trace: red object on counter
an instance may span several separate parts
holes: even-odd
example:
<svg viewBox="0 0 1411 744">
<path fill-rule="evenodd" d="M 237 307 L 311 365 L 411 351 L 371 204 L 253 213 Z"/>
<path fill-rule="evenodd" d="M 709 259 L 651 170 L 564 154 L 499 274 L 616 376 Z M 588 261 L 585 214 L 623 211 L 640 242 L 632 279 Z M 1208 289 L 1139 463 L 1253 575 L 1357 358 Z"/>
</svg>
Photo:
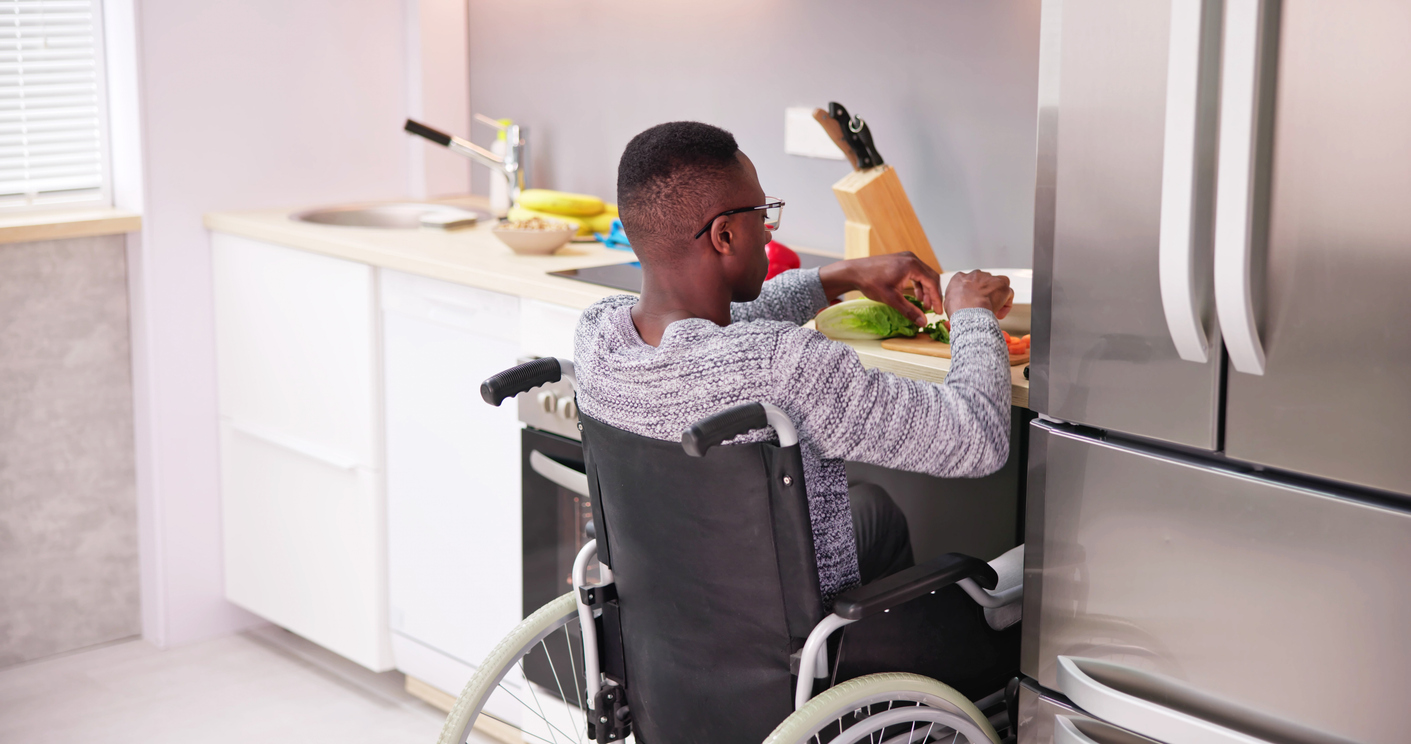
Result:
<svg viewBox="0 0 1411 744">
<path fill-rule="evenodd" d="M 800 268 L 801 264 L 799 257 L 796 253 L 783 244 L 771 240 L 767 245 L 767 254 L 769 262 L 769 269 L 765 280 L 770 279 L 788 270 Z"/>
</svg>

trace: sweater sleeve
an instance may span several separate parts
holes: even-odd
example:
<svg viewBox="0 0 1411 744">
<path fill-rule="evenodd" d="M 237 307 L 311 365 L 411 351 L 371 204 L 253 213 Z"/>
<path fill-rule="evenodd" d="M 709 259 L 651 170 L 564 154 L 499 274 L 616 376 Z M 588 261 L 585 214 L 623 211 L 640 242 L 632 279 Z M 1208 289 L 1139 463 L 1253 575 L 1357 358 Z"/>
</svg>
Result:
<svg viewBox="0 0 1411 744">
<path fill-rule="evenodd" d="M 800 429 L 800 437 L 811 442 L 823 457 L 858 461 L 944 477 L 975 477 L 996 472 L 1008 458 L 1011 388 L 1007 351 L 994 315 L 985 309 L 959 310 L 951 320 L 953 360 L 944 384 L 927 383 L 864 367 L 853 349 L 806 328 L 782 336 L 776 349 L 776 379 L 772 380 L 777 396 Z"/>
<path fill-rule="evenodd" d="M 760 320 L 775 320 L 801 325 L 809 321 L 829 303 L 825 299 L 818 269 L 795 269 L 783 273 L 764 283 L 759 297 L 751 302 L 731 304 L 731 317 L 733 322 Z"/>
</svg>

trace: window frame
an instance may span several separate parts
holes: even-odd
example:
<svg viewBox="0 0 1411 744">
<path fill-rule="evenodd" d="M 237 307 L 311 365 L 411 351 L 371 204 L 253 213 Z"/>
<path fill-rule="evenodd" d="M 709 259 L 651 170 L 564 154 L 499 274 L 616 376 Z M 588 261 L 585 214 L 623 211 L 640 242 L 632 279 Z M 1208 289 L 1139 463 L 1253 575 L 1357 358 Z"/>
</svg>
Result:
<svg viewBox="0 0 1411 744">
<path fill-rule="evenodd" d="M 105 16 L 106 0 L 83 0 L 89 3 L 92 16 L 92 49 L 95 80 L 100 176 L 100 183 L 96 190 L 91 190 L 81 196 L 64 196 L 62 192 L 42 192 L 36 196 L 22 195 L 0 195 L 0 218 L 51 212 L 79 211 L 113 208 L 114 196 L 111 120 Z"/>
</svg>

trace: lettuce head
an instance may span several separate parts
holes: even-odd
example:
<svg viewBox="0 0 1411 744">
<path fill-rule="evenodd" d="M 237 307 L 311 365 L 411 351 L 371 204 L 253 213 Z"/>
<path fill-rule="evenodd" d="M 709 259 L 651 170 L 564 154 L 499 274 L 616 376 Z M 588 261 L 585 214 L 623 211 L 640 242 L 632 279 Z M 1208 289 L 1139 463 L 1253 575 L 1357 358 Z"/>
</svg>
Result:
<svg viewBox="0 0 1411 744">
<path fill-rule="evenodd" d="M 868 299 L 856 299 L 829 306 L 815 317 L 816 328 L 827 337 L 838 340 L 879 339 L 897 336 L 914 337 L 918 331 L 917 326 L 897 310 L 886 304 Z"/>
</svg>

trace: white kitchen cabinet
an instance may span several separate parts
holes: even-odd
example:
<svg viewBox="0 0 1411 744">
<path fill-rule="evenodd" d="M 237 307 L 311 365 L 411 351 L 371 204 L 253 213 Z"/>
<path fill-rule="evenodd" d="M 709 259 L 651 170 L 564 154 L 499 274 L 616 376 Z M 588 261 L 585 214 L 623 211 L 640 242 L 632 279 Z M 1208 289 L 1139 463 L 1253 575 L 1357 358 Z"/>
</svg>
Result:
<svg viewBox="0 0 1411 744">
<path fill-rule="evenodd" d="M 375 273 L 369 266 L 219 233 L 212 235 L 219 398 L 223 534 L 227 599 L 378 672 L 392 667 L 391 645 L 387 621 L 386 537 L 381 461 L 379 360 Z"/>
<path fill-rule="evenodd" d="M 520 301 L 517 297 L 382 269 L 382 318 L 384 324 L 391 620 L 397 668 L 451 693 L 457 693 L 474 668 L 521 619 L 521 517 L 519 425 L 513 400 L 497 408 L 482 402 L 478 387 L 484 379 L 515 364 L 520 352 Z"/>
<path fill-rule="evenodd" d="M 533 299 L 526 299 L 521 302 L 520 331 L 521 351 L 528 355 L 546 357 L 550 356 L 569 359 L 574 358 L 574 334 L 581 311 L 573 308 Z"/>
</svg>

